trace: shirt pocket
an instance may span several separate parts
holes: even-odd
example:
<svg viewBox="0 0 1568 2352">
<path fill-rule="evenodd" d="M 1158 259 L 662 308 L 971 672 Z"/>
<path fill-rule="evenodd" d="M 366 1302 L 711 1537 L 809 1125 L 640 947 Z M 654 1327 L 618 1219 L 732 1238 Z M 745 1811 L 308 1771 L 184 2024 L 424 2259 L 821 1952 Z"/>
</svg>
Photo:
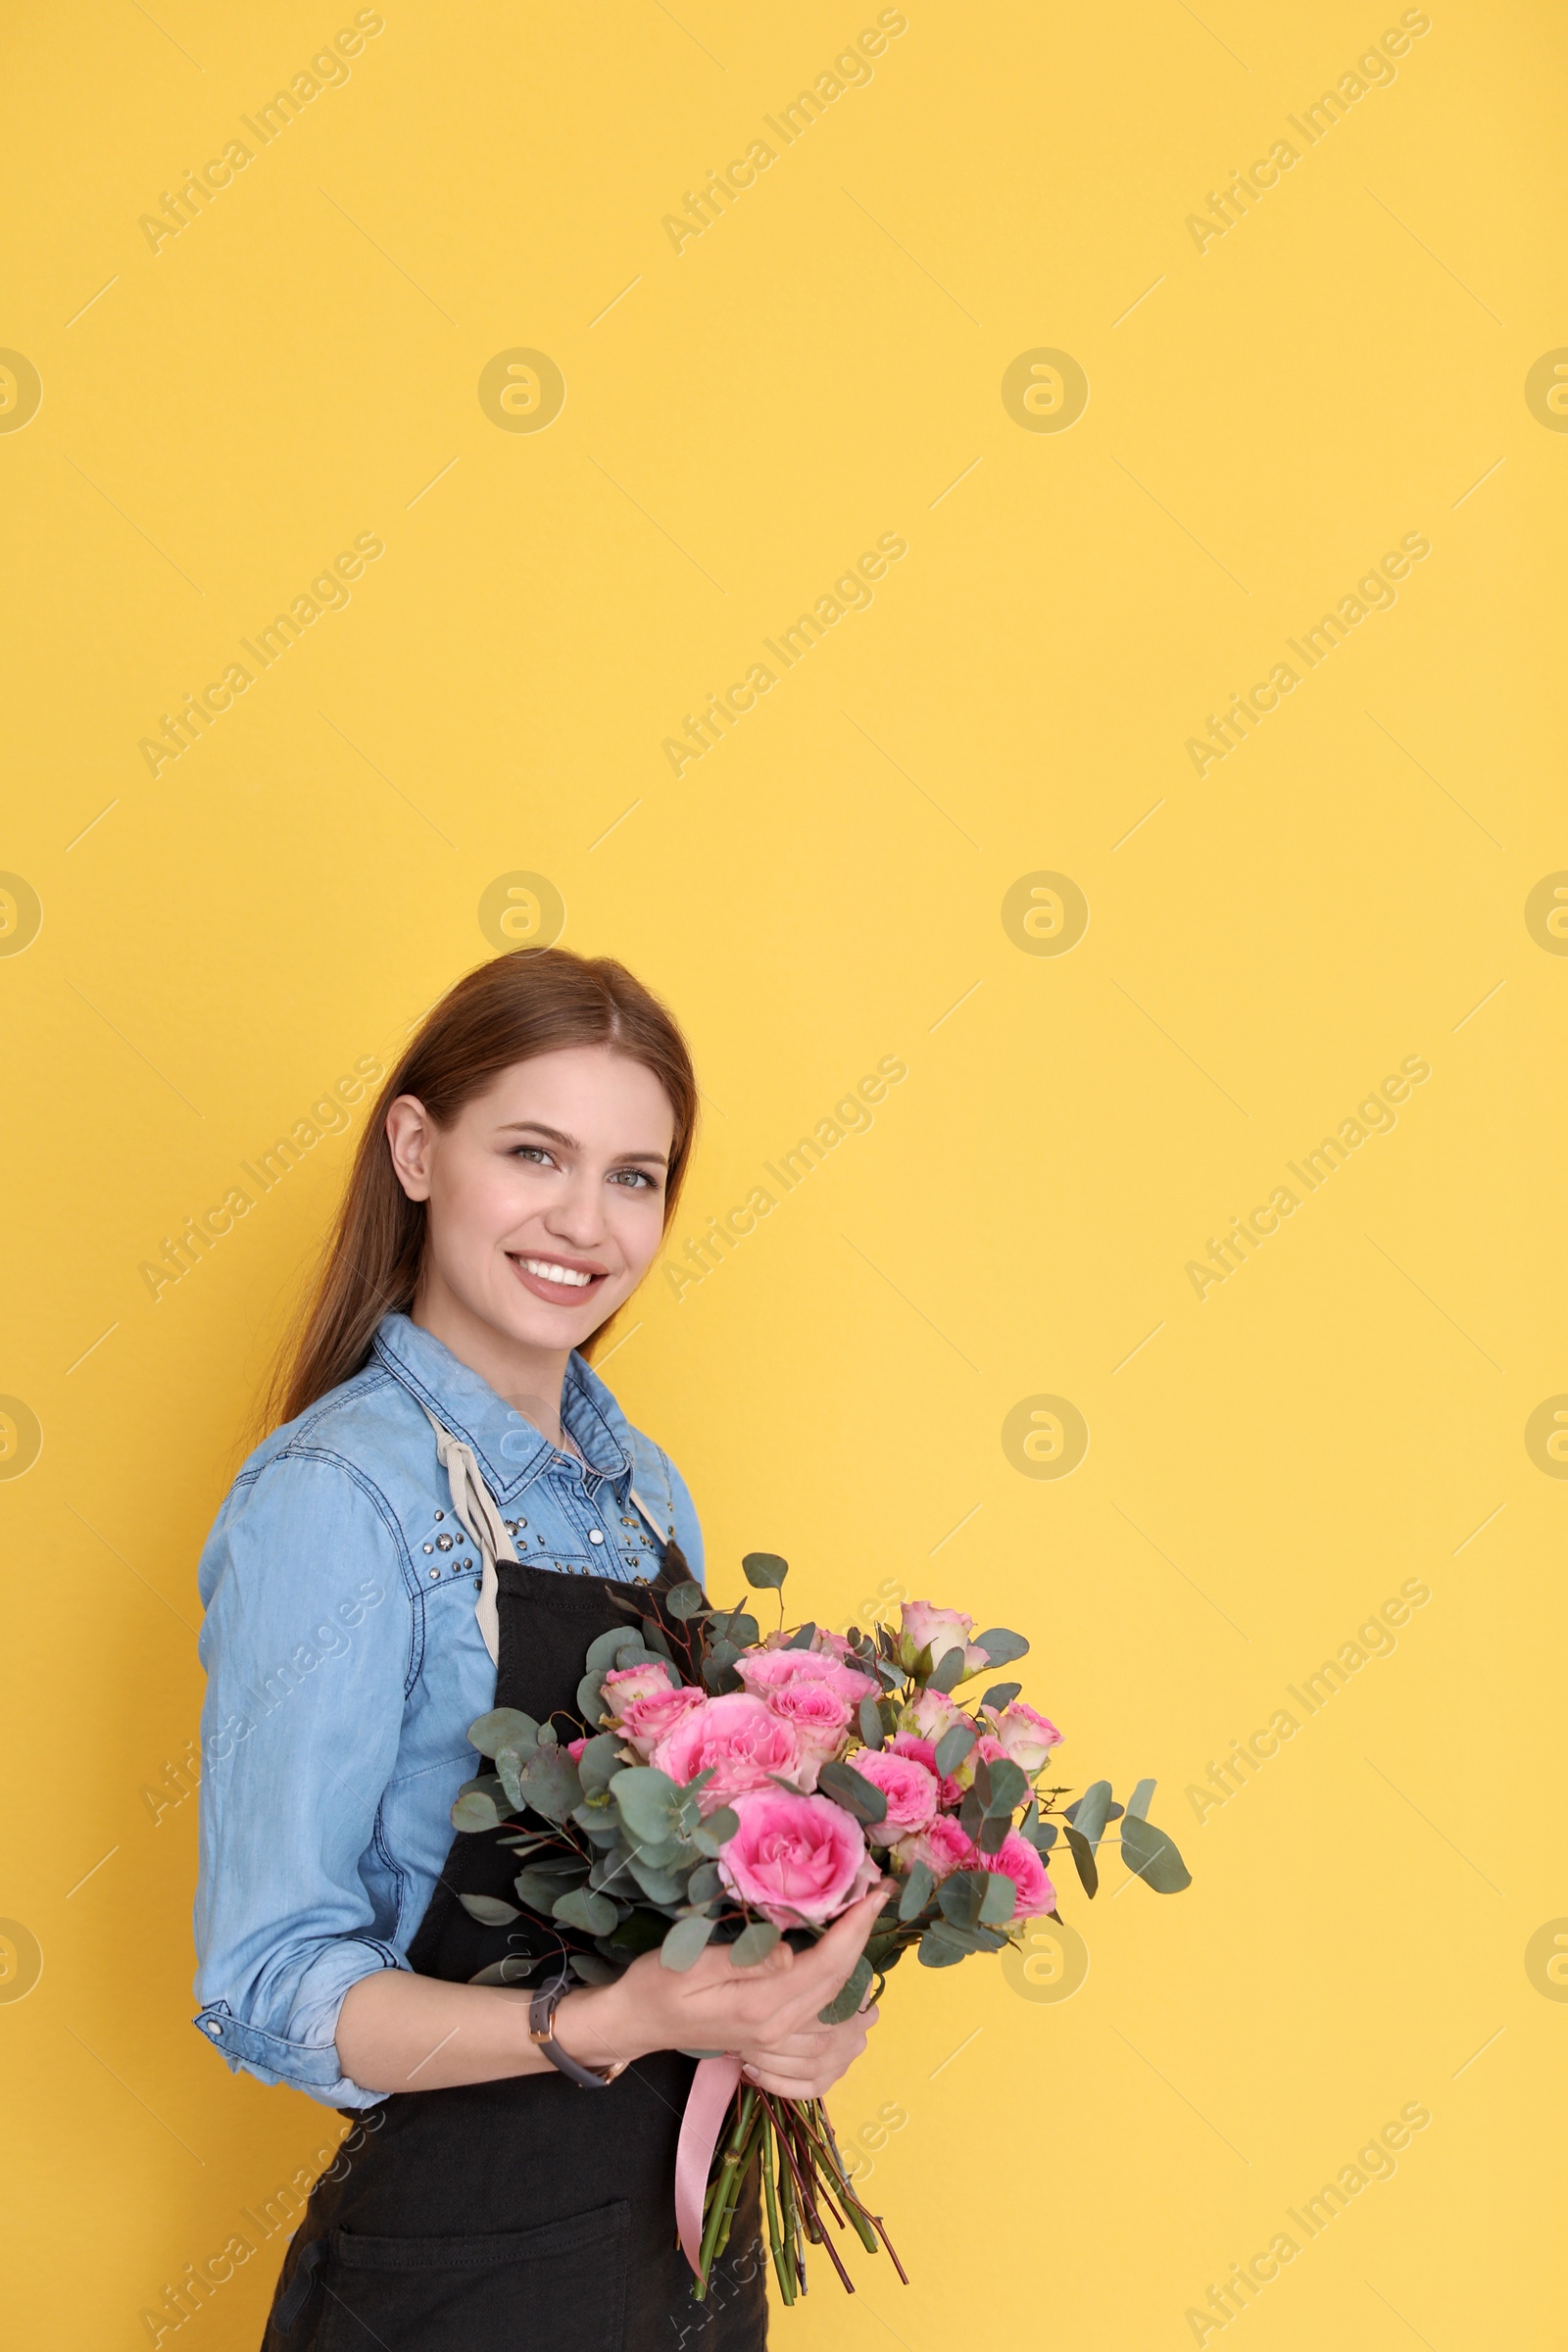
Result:
<svg viewBox="0 0 1568 2352">
<path fill-rule="evenodd" d="M 630 2206 L 622 2200 L 525 2230 L 430 2237 L 375 2236 L 334 2227 L 321 2284 L 328 2290 L 319 2352 L 363 2352 L 377 2342 L 407 2352 L 517 2352 L 521 2346 L 548 2346 L 551 2352 L 622 2352 L 625 2318 L 625 2280 Z"/>
</svg>

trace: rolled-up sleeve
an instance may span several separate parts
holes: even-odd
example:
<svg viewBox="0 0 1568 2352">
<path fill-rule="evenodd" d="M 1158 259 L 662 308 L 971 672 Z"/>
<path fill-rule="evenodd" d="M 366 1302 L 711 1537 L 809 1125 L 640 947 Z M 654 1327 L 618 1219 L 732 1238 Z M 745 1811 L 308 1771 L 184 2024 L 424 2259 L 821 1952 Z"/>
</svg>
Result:
<svg viewBox="0 0 1568 2352">
<path fill-rule="evenodd" d="M 283 1452 L 229 1496 L 204 1553 L 201 1582 L 209 1603 L 198 1648 L 209 1678 L 202 1717 L 203 1769 L 199 1800 L 199 1871 L 195 1909 L 197 2027 L 229 2061 L 270 2083 L 284 2082 L 335 2107 L 371 2108 L 384 2094 L 364 2090 L 342 2075 L 333 2035 L 347 1987 L 375 1970 L 409 1965 L 391 1937 L 397 1921 L 377 1915 L 360 1868 L 376 1838 L 382 1795 L 395 1769 L 411 1664 L 411 1620 L 400 1535 L 379 1493 L 346 1462 L 330 1455 Z"/>
</svg>

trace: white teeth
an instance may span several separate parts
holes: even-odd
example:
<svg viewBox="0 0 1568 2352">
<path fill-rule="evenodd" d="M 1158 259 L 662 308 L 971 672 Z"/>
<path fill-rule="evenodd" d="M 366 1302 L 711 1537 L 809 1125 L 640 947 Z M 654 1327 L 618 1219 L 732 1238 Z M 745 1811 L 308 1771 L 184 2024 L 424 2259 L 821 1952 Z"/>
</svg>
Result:
<svg viewBox="0 0 1568 2352">
<path fill-rule="evenodd" d="M 524 1258 L 519 1261 L 525 1270 L 537 1277 L 566 1287 L 587 1287 L 593 1276 L 547 1261 Z"/>
</svg>

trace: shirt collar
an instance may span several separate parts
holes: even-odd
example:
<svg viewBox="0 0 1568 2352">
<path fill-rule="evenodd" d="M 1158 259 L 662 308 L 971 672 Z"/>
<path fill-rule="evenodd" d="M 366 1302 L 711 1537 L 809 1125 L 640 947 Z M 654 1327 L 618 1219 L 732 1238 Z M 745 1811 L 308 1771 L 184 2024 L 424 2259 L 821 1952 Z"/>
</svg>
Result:
<svg viewBox="0 0 1568 2352">
<path fill-rule="evenodd" d="M 400 1384 L 432 1412 L 446 1430 L 471 1447 L 495 1495 L 508 1497 L 539 1476 L 558 1451 L 526 1418 L 505 1402 L 479 1374 L 461 1362 L 443 1343 L 401 1311 L 385 1315 L 372 1341 L 373 1353 Z M 589 1470 L 615 1482 L 629 1478 L 632 1466 L 629 1425 L 610 1390 L 575 1350 L 566 1365 L 562 1400 L 562 1420 Z"/>
</svg>

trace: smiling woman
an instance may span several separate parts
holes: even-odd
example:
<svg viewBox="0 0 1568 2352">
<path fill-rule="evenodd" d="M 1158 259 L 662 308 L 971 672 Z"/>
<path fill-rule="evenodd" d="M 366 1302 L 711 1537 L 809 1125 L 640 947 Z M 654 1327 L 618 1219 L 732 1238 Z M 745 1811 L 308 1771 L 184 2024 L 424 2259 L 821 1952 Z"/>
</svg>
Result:
<svg viewBox="0 0 1568 2352">
<path fill-rule="evenodd" d="M 549 2341 L 555 2352 L 662 2352 L 689 2307 L 689 2274 L 671 2229 L 679 2124 L 703 2048 L 738 2052 L 760 2086 L 808 2100 L 826 2091 L 862 2048 L 875 2008 L 824 2027 L 820 2016 L 854 1970 L 885 1891 L 880 1881 L 804 1954 L 785 1941 L 750 1967 L 717 1943 L 680 1973 L 650 1948 L 611 1957 L 559 1911 L 518 1932 L 516 1909 L 466 1893 L 452 1808 L 485 1768 L 468 1736 L 500 1708 L 565 1735 L 577 1723 L 585 1649 L 635 1615 L 662 1626 L 672 1586 L 702 1580 L 702 1536 L 688 1491 L 667 1454 L 629 1423 L 586 1357 L 650 1268 L 673 1212 L 691 1151 L 699 1098 L 686 1043 L 665 1007 L 617 961 L 536 948 L 503 956 L 463 979 L 425 1019 L 370 1111 L 320 1273 L 278 1379 L 275 1426 L 239 1472 L 201 1560 L 208 1768 L 201 1786 L 197 2026 L 233 2066 L 384 2124 L 348 2169 L 322 2176 L 288 2247 L 265 2342 L 270 2352 L 310 2352 L 351 2336 L 409 2352 L 466 2352 L 474 2343 Z M 760 2262 L 708 2323 L 708 2352 L 760 2352 L 767 2321 Z M 310 1672 L 310 1636 L 344 1603 L 356 1630 L 325 1672 Z M 761 2243 L 755 2174 L 734 2221 L 735 2242 Z M 291 1661 L 287 1707 L 257 1702 L 280 1659 Z M 490 1856 L 510 1884 L 517 1854 Z M 579 2093 L 612 2085 L 613 2109 Z"/>
</svg>

